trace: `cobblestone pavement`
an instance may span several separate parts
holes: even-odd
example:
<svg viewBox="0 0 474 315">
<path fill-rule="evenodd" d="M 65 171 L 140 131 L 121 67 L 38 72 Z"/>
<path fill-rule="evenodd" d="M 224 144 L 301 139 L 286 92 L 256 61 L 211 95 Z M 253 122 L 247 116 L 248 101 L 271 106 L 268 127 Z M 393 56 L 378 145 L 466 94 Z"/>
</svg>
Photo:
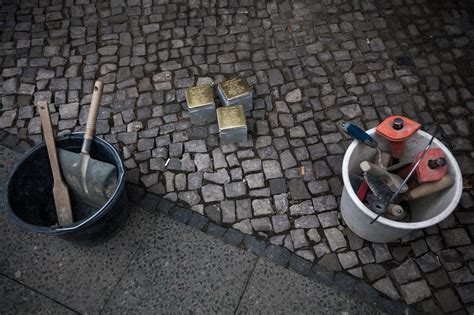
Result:
<svg viewBox="0 0 474 315">
<path fill-rule="evenodd" d="M 366 128 L 374 127 L 388 115 L 402 113 L 422 123 L 429 131 L 436 121 L 441 127 L 440 138 L 452 149 L 465 176 L 473 176 L 474 70 L 472 8 L 468 1 L 383 0 L 319 1 L 186 1 L 142 0 L 92 2 L 88 0 L 0 1 L 2 86 L 0 128 L 19 137 L 5 136 L 3 142 L 13 147 L 41 141 L 40 121 L 32 103 L 44 99 L 52 102 L 53 122 L 61 134 L 84 130 L 94 80 L 99 79 L 106 83 L 96 132 L 120 149 L 124 158 L 129 181 L 142 185 L 149 191 L 188 207 L 220 225 L 258 236 L 332 270 L 341 270 L 365 280 L 389 298 L 406 302 L 426 311 L 474 311 L 474 238 L 473 190 L 466 190 L 456 212 L 439 225 L 410 235 L 388 245 L 370 243 L 355 236 L 342 221 L 337 207 L 342 189 L 341 164 L 343 155 L 350 141 L 336 127 L 342 121 L 351 121 Z M 216 125 L 192 126 L 185 110 L 184 88 L 198 84 L 221 81 L 236 74 L 244 76 L 254 91 L 254 108 L 247 120 L 251 136 L 247 142 L 233 145 L 219 145 Z"/>
</svg>

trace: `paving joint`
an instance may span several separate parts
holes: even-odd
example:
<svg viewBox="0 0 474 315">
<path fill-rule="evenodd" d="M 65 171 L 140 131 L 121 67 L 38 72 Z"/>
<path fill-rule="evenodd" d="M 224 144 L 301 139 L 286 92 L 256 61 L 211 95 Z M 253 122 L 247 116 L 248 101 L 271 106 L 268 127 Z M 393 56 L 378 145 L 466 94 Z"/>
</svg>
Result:
<svg viewBox="0 0 474 315">
<path fill-rule="evenodd" d="M 77 314 L 79 314 L 81 313 L 55 299 L 41 292 L 36 289 L 26 285 L 7 275 L 2 273 L 0 273 L 0 276 L 2 276 L 14 282 L 20 286 L 26 288 L 43 297 L 54 302 L 55 303 Z"/>
<path fill-rule="evenodd" d="M 255 258 L 255 262 L 251 272 L 245 284 L 241 294 L 239 298 L 239 300 L 233 313 L 236 314 L 240 306 L 242 300 L 252 277 L 259 261 L 260 257 Z"/>
</svg>

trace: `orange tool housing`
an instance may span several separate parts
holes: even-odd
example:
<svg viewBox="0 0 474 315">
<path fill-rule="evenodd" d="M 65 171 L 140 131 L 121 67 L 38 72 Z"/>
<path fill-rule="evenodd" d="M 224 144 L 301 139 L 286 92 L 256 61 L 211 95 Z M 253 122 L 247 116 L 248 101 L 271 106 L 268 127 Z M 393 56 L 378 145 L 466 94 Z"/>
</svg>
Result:
<svg viewBox="0 0 474 315">
<path fill-rule="evenodd" d="M 402 156 L 404 149 L 405 140 L 414 134 L 417 130 L 421 128 L 421 124 L 402 116 L 390 116 L 377 126 L 376 132 L 385 138 L 389 140 L 391 153 L 393 157 L 398 159 Z"/>
<path fill-rule="evenodd" d="M 446 162 L 446 158 L 443 150 L 437 148 L 428 150 L 416 170 L 418 182 L 422 183 L 440 180 L 442 178 L 446 175 L 448 165 L 445 162 L 444 165 L 437 165 L 433 169 L 430 165 L 430 161 L 434 162 L 440 159 L 444 159 Z M 417 155 L 415 160 L 421 156 L 422 152 L 419 152 Z"/>
</svg>

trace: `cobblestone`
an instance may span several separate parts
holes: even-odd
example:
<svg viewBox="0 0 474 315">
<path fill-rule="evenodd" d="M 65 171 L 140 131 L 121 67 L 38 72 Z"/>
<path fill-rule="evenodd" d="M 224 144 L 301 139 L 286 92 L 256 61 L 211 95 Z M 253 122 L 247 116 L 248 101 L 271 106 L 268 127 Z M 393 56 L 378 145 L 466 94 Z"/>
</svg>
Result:
<svg viewBox="0 0 474 315">
<path fill-rule="evenodd" d="M 394 278 L 397 282 L 397 283 L 401 284 L 405 283 L 409 281 L 418 279 L 421 275 L 419 270 L 416 265 L 412 260 L 407 260 L 402 264 L 396 268 L 391 271 Z"/>
<path fill-rule="evenodd" d="M 412 304 L 416 302 L 420 301 L 430 296 L 431 296 L 431 292 L 425 280 L 419 280 L 421 281 L 414 282 L 404 285 L 400 286 L 401 293 L 405 300 L 407 304 Z"/>
<path fill-rule="evenodd" d="M 335 251 L 342 248 L 346 247 L 347 245 L 346 241 L 342 233 L 336 228 L 329 228 L 331 229 L 326 229 L 325 228 L 324 233 L 328 241 L 332 251 Z"/>
<path fill-rule="evenodd" d="M 188 5 L 166 1 L 140 4 L 134 1 L 120 3 L 81 1 L 69 5 L 66 11 L 46 1 L 26 5 L 22 2 L 2 4 L 2 37 L 0 45 L 1 80 L 0 129 L 25 141 L 41 142 L 41 124 L 33 103 L 40 99 L 50 100 L 53 124 L 63 134 L 84 130 L 94 80 L 100 78 L 105 84 L 96 132 L 122 151 L 129 178 L 141 183 L 148 190 L 184 204 L 219 224 L 263 237 L 295 251 L 299 257 L 340 269 L 338 257 L 356 256 L 356 264 L 345 269 L 345 275 L 361 276 L 388 297 L 443 311 L 457 310 L 472 302 L 473 222 L 469 211 L 473 204 L 472 190 L 465 190 L 460 205 L 454 214 L 433 229 L 427 229 L 387 246 L 362 240 L 351 231 L 337 214 L 342 189 L 341 164 L 349 141 L 336 127 L 345 119 L 368 129 L 392 113 L 407 115 L 422 123 L 424 131 L 440 124 L 439 138 L 453 150 L 465 177 L 474 174 L 472 131 L 473 114 L 472 23 L 468 18 L 473 6 L 464 1 L 329 1 L 314 3 L 293 1 L 221 3 L 215 6 L 205 2 Z M 248 113 L 249 142 L 224 145 L 219 144 L 217 124 L 192 125 L 186 110 L 184 88 L 197 84 L 219 82 L 238 74 L 246 78 L 253 91 L 254 110 Z M 271 248 L 266 254 L 279 259 L 284 266 L 290 261 L 288 250 Z M 240 239 L 231 233 L 225 238 L 231 243 Z M 414 288 L 421 290 L 419 296 L 407 297 Z M 224 235 L 213 223 L 208 229 Z M 292 260 L 293 269 L 301 266 Z M 426 283 L 433 294 L 427 295 Z M 417 276 L 408 276 L 416 269 Z"/>
</svg>

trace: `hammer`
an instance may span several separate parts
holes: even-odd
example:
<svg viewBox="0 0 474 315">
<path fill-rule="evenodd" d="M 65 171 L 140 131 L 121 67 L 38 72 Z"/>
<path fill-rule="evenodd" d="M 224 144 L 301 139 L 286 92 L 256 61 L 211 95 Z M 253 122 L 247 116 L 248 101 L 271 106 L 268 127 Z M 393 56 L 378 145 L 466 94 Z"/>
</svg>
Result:
<svg viewBox="0 0 474 315">
<path fill-rule="evenodd" d="M 103 85 L 102 81 L 95 81 L 90 108 L 82 147 L 80 154 L 61 149 L 58 150 L 59 159 L 63 176 L 68 186 L 76 200 L 95 208 L 101 208 L 111 197 L 117 186 L 117 171 L 115 166 L 111 164 L 91 158 L 89 153 L 93 142 L 97 115 L 101 97 Z"/>
</svg>

